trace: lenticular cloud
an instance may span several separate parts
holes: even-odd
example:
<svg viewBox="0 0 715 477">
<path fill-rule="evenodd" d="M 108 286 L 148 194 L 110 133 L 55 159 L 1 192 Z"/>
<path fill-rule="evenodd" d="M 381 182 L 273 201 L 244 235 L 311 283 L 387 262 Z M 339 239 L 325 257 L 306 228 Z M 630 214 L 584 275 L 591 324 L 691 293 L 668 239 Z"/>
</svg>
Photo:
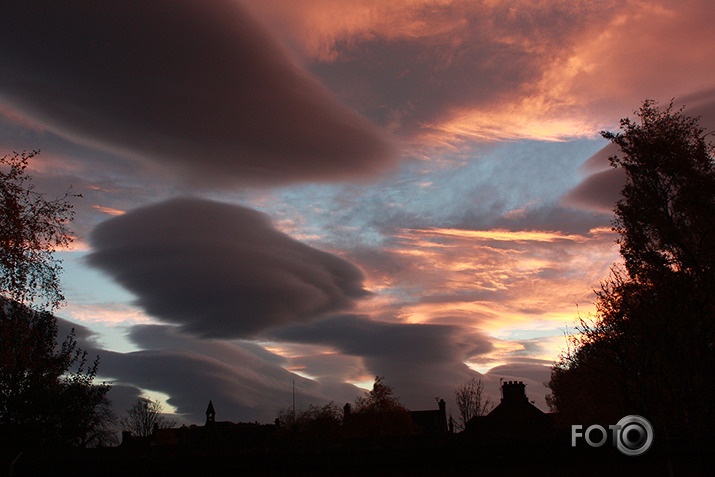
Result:
<svg viewBox="0 0 715 477">
<path fill-rule="evenodd" d="M 90 264 L 103 270 L 138 297 L 137 302 L 148 313 L 166 322 L 178 324 L 186 331 L 200 336 L 229 338 L 251 336 L 263 330 L 280 327 L 290 323 L 307 322 L 326 314 L 351 308 L 355 300 L 368 294 L 362 286 L 363 276 L 360 270 L 345 260 L 301 243 L 276 230 L 264 214 L 244 207 L 184 197 L 135 210 L 102 223 L 92 232 L 90 240 L 93 251 L 88 258 Z"/>
</svg>

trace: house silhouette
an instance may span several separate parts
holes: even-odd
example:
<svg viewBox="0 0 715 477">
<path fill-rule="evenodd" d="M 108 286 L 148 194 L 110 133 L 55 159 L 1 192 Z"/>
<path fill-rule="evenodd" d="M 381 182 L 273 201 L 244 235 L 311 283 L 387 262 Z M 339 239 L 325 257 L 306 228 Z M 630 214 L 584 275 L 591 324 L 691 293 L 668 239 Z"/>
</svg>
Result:
<svg viewBox="0 0 715 477">
<path fill-rule="evenodd" d="M 503 383 L 501 387 L 502 395 L 501 402 L 487 415 L 474 417 L 466 424 L 465 433 L 475 435 L 507 435 L 532 434 L 545 431 L 549 425 L 549 419 L 548 415 L 536 407 L 533 403 L 528 400 L 525 390 L 525 384 L 521 381 L 509 381 Z"/>
<path fill-rule="evenodd" d="M 440 399 L 437 410 L 431 410 L 409 411 L 410 417 L 419 430 L 421 434 L 430 435 L 440 435 L 448 433 L 448 425 L 446 413 L 446 404 L 444 400 Z"/>
</svg>

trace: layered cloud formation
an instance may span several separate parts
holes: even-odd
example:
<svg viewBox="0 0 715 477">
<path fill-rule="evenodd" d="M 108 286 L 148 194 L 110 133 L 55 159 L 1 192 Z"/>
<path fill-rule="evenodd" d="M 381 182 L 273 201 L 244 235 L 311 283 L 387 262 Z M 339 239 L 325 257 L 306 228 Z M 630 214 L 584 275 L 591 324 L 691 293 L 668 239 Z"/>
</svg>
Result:
<svg viewBox="0 0 715 477">
<path fill-rule="evenodd" d="M 352 315 L 343 315 L 305 325 L 294 325 L 273 332 L 270 336 L 281 341 L 326 345 L 341 354 L 358 357 L 363 360 L 365 368 L 375 374 L 390 377 L 390 383 L 398 389 L 410 389 L 410 395 L 403 398 L 411 405 L 423 406 L 436 395 L 443 394 L 457 383 L 461 383 L 475 374 L 463 362 L 469 359 L 493 351 L 493 346 L 488 337 L 458 326 L 401 323 L 375 321 L 366 316 Z M 309 375 L 315 364 L 303 358 L 294 361 Z"/>
<path fill-rule="evenodd" d="M 21 116 L 79 142 L 155 160 L 172 167 L 194 183 L 221 185 L 248 183 L 276 184 L 306 180 L 338 180 L 371 176 L 391 163 L 393 150 L 385 136 L 358 114 L 339 104 L 324 87 L 296 65 L 287 52 L 235 1 L 190 2 L 164 0 L 108 2 L 82 1 L 60 3 L 50 0 L 2 1 L 0 16 L 8 21 L 0 33 L 0 99 Z"/>
<path fill-rule="evenodd" d="M 102 377 L 112 379 L 113 385 L 109 396 L 117 413 L 122 413 L 132 405 L 137 397 L 145 390 L 169 395 L 168 404 L 176 409 L 183 420 L 196 423 L 201 421 L 209 399 L 213 400 L 221 417 L 249 421 L 256 419 L 270 423 L 279 409 L 288 408 L 291 402 L 292 388 L 294 381 L 300 405 L 334 399 L 350 402 L 362 391 L 352 385 L 327 379 L 321 382 L 305 378 L 284 369 L 287 360 L 250 342 L 201 340 L 177 333 L 170 327 L 159 325 L 136 325 L 129 330 L 129 338 L 144 350 L 127 353 L 108 351 L 96 342 L 96 335 L 87 328 L 59 319 L 59 336 L 64 337 L 71 328 L 75 328 L 81 348 L 91 355 L 98 354 L 101 358 Z"/>
<path fill-rule="evenodd" d="M 259 416 L 264 419 L 288 401 L 291 381 L 297 379 L 302 399 L 317 402 L 332 399 L 350 401 L 362 391 L 348 383 L 363 382 L 375 375 L 388 376 L 396 390 L 410 390 L 402 401 L 417 409 L 476 374 L 465 362 L 493 363 L 499 340 L 477 329 L 480 281 L 452 289 L 457 295 L 441 295 L 443 286 L 458 278 L 452 261 L 469 249 L 453 250 L 441 258 L 431 254 L 429 260 L 439 276 L 422 272 L 417 262 L 401 259 L 412 278 L 396 274 L 395 292 L 416 285 L 432 289 L 435 299 L 400 305 L 376 304 L 380 316 L 338 314 L 369 293 L 363 288 L 363 272 L 347 261 L 301 243 L 274 229 L 266 215 L 244 207 L 187 197 L 141 208 L 107 220 L 92 232 L 89 263 L 105 271 L 138 297 L 137 304 L 160 321 L 181 325 L 178 330 L 162 325 L 132 325 L 128 337 L 141 351 L 121 353 L 91 347 L 103 356 L 103 374 L 114 379 L 123 391 L 146 389 L 164 392 L 182 415 L 195 419 L 208 394 L 233 416 Z M 408 232 L 401 238 L 405 245 L 414 239 L 413 252 L 457 240 L 564 242 L 583 242 L 584 237 L 542 232 L 518 233 L 479 231 L 437 230 Z M 537 384 L 545 379 L 548 369 L 540 359 L 520 360 L 518 346 L 506 351 Z M 474 300 L 477 308 L 471 311 L 473 321 L 458 313 L 447 319 L 445 313 Z M 512 369 L 504 368 L 500 374 L 484 378 L 493 393 L 497 379 Z M 428 324 L 405 322 L 405 318 L 432 321 Z M 263 345 L 235 338 L 258 339 Z M 543 395 L 540 386 L 531 395 Z M 441 303 L 439 310 L 429 304 Z M 404 317 L 388 316 L 400 312 Z M 395 249 L 395 258 L 403 255 Z"/>
<path fill-rule="evenodd" d="M 334 255 L 309 247 L 276 230 L 265 215 L 243 207 L 199 199 L 177 199 L 138 209 L 100 224 L 91 234 L 90 241 L 93 248 L 88 263 L 100 268 L 138 296 L 138 304 L 150 314 L 165 321 L 181 325 L 183 330 L 205 337 L 231 337 L 250 336 L 260 331 L 295 322 L 309 321 L 323 315 L 349 309 L 355 300 L 369 294 L 362 286 L 363 273 L 350 263 Z"/>
<path fill-rule="evenodd" d="M 673 96 L 710 129 L 714 128 L 715 14 L 710 0 L 503 1 L 423 0 L 265 0 L 69 2 L 0 1 L 0 147 L 6 150 L 43 149 L 30 169 L 40 190 L 60 197 L 70 183 L 85 197 L 76 203 L 78 250 L 91 243 L 89 260 L 66 260 L 67 315 L 91 328 L 78 328 L 83 347 L 102 356 L 101 373 L 116 382 L 111 396 L 120 413 L 143 391 L 163 392 L 186 422 L 200 422 L 208 399 L 213 399 L 221 419 L 272 421 L 278 409 L 289 406 L 295 380 L 299 408 L 331 400 L 350 402 L 377 375 L 382 375 L 410 409 L 430 408 L 436 395 L 450 401 L 455 387 L 468 378 L 481 375 L 491 396 L 498 396 L 499 378 L 527 380 L 527 394 L 543 408 L 550 365 L 564 345 L 563 330 L 592 311 L 593 290 L 619 256 L 608 224 L 624 178 L 606 159 L 617 151 L 597 138 L 599 129 L 612 129 L 647 97 L 665 104 Z M 399 155 L 399 168 L 366 184 L 352 181 L 387 171 Z M 192 198 L 164 200 L 199 193 L 223 202 Z"/>
</svg>

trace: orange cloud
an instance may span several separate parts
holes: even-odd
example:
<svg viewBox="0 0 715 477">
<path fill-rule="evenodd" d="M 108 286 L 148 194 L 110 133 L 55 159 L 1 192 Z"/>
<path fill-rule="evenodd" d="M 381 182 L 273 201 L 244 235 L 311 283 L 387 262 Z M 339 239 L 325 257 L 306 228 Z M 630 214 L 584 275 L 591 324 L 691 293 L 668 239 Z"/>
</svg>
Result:
<svg viewBox="0 0 715 477">
<path fill-rule="evenodd" d="M 579 314 L 593 312 L 593 291 L 608 274 L 609 267 L 619 258 L 611 230 L 598 228 L 585 235 L 566 234 L 558 231 L 541 231 L 434 229 L 404 229 L 396 237 L 399 243 L 384 252 L 382 262 L 391 272 L 382 274 L 378 266 L 366 267 L 367 285 L 380 284 L 378 296 L 386 295 L 391 298 L 381 300 L 380 305 L 398 310 L 398 318 L 404 322 L 452 324 L 483 331 L 498 340 L 504 340 L 507 347 L 519 346 L 513 335 L 528 329 L 530 335 L 541 333 L 544 337 L 562 334 L 559 330 L 572 325 Z M 555 359 L 564 343 L 557 339 L 529 356 L 541 359 Z M 496 351 L 479 359 L 488 360 L 505 359 Z M 380 308 L 373 302 L 373 314 Z M 383 276 L 388 276 L 387 281 L 381 281 Z"/>
<path fill-rule="evenodd" d="M 472 230 L 440 228 L 431 228 L 429 229 L 421 230 L 413 229 L 408 232 L 415 233 L 419 235 L 434 237 L 444 236 L 469 239 L 523 242 L 525 241 L 544 242 L 553 242 L 559 240 L 566 240 L 580 242 L 588 240 L 587 237 L 576 235 L 566 235 L 560 232 L 544 231 L 511 231 L 502 229 L 484 230 Z"/>
<path fill-rule="evenodd" d="M 715 71 L 711 58 L 715 55 L 715 13 L 709 0 L 688 0 L 676 3 L 664 0 L 591 1 L 567 2 L 555 0 L 525 1 L 408 0 L 387 2 L 377 0 L 315 1 L 264 0 L 249 2 L 250 8 L 290 44 L 306 62 L 322 65 L 347 61 L 359 76 L 361 67 L 371 71 L 352 84 L 342 74 L 336 82 L 328 69 L 320 75 L 358 109 L 377 97 L 376 107 L 391 110 L 383 120 L 388 129 L 398 131 L 411 118 L 419 127 L 406 133 L 419 139 L 422 145 L 454 145 L 462 142 L 525 139 L 554 140 L 596 136 L 599 130 L 612 127 L 647 97 L 662 100 L 711 88 Z M 384 90 L 391 85 L 413 93 L 404 104 L 385 104 Z M 395 66 L 387 73 L 373 68 L 376 60 Z M 429 99 L 418 98 L 420 92 L 427 96 L 439 96 L 440 105 Z M 375 73 L 394 75 L 376 80 Z"/>
<path fill-rule="evenodd" d="M 595 137 L 599 131 L 614 126 L 618 118 L 628 114 L 645 98 L 664 100 L 712 88 L 715 66 L 711 59 L 715 53 L 715 31 L 711 26 L 715 18 L 715 13 L 709 1 L 665 2 L 645 2 L 637 0 L 623 3 L 609 13 L 604 7 L 602 18 L 594 21 L 564 38 L 562 46 L 545 53 L 540 63 L 541 77 L 537 81 L 523 84 L 513 91 L 506 92 L 486 105 L 456 107 L 448 118 L 430 125 L 432 131 L 424 136 L 434 140 L 475 139 L 479 140 L 512 139 L 562 140 L 579 137 Z"/>
<path fill-rule="evenodd" d="M 91 207 L 111 216 L 118 216 L 126 214 L 126 211 L 121 210 L 108 207 L 101 206 L 97 204 L 92 204 Z"/>
</svg>

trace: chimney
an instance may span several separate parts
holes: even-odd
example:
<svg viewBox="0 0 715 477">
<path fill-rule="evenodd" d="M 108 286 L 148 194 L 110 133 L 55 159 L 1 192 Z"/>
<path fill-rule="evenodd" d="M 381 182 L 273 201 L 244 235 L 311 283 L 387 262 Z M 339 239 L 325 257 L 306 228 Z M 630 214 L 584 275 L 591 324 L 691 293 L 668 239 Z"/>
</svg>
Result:
<svg viewBox="0 0 715 477">
<path fill-rule="evenodd" d="M 351 407 L 350 403 L 346 403 L 343 409 L 344 413 L 344 415 L 343 417 L 345 421 L 351 413 Z"/>
<path fill-rule="evenodd" d="M 446 403 L 444 399 L 440 399 L 438 405 L 439 403 L 439 425 L 442 433 L 443 433 L 449 430 L 447 417 L 446 412 Z"/>
<path fill-rule="evenodd" d="M 528 401 L 525 392 L 525 384 L 521 381 L 509 381 L 503 383 L 502 388 L 502 402 L 509 403 L 519 403 L 523 401 Z"/>
</svg>

